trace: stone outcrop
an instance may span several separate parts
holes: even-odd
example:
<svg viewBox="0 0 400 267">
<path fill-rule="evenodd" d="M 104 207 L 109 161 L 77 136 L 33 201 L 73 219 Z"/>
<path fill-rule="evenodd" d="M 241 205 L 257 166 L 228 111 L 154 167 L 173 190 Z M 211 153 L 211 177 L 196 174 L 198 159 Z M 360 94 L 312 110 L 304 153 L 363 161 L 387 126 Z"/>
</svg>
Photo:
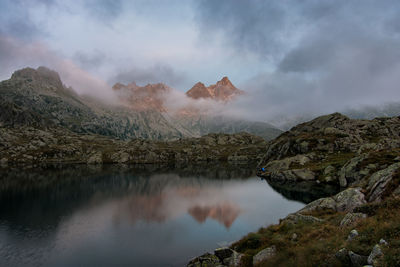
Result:
<svg viewBox="0 0 400 267">
<path fill-rule="evenodd" d="M 389 183 L 393 180 L 395 175 L 399 176 L 400 172 L 400 163 L 395 163 L 384 169 L 372 174 L 368 181 L 368 185 L 367 188 L 368 192 L 369 192 L 367 197 L 369 202 L 377 202 L 381 201 L 384 194 L 388 188 Z M 400 177 L 396 177 L 397 179 L 400 178 Z"/>
<path fill-rule="evenodd" d="M 398 178 L 400 166 L 399 156 L 400 152 L 400 117 L 384 118 L 378 118 L 371 120 L 354 120 L 338 113 L 319 117 L 311 121 L 299 125 L 284 133 L 274 140 L 269 142 L 264 157 L 259 164 L 258 175 L 270 181 L 284 181 L 335 184 L 343 188 L 350 187 L 362 187 L 368 201 L 381 201 L 383 197 L 400 192 L 400 182 Z M 320 202 L 325 205 L 333 205 L 332 200 L 326 199 Z"/>
<path fill-rule="evenodd" d="M 314 201 L 305 206 L 305 207 L 298 212 L 305 213 L 314 211 L 329 210 L 341 212 L 345 211 L 350 212 L 354 210 L 355 208 L 360 206 L 366 203 L 365 195 L 361 192 L 361 188 L 349 188 L 331 197 L 323 198 Z"/>
</svg>

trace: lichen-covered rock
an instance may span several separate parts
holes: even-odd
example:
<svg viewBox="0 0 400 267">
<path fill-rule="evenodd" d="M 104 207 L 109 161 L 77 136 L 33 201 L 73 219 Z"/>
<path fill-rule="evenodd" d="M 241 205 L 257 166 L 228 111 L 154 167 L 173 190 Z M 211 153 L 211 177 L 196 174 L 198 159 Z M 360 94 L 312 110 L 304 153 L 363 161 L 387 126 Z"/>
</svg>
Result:
<svg viewBox="0 0 400 267">
<path fill-rule="evenodd" d="M 253 265 L 255 266 L 260 263 L 269 259 L 274 256 L 275 256 L 276 252 L 276 248 L 275 246 L 271 246 L 271 247 L 266 248 L 257 253 L 257 254 L 253 256 Z"/>
<path fill-rule="evenodd" d="M 340 227 L 346 227 L 354 225 L 361 220 L 366 218 L 367 216 L 366 214 L 362 213 L 355 213 L 349 212 L 351 213 L 347 213 L 340 223 Z"/>
<path fill-rule="evenodd" d="M 360 180 L 361 176 L 361 175 L 358 168 L 357 168 L 360 163 L 365 159 L 365 155 L 360 155 L 362 156 L 355 157 L 350 160 L 342 167 L 340 171 L 339 178 L 340 186 L 342 187 L 346 187 L 352 182 Z"/>
<path fill-rule="evenodd" d="M 223 262 L 224 264 L 225 265 L 231 267 L 239 267 L 243 264 L 242 263 L 243 254 L 239 253 L 235 251 L 234 250 L 232 254 L 229 258 L 225 258 Z"/>
<path fill-rule="evenodd" d="M 354 229 L 352 230 L 351 230 L 348 236 L 347 241 L 351 241 L 359 235 L 358 231 Z"/>
<path fill-rule="evenodd" d="M 187 265 L 187 267 L 217 267 L 222 265 L 218 257 L 214 255 L 209 253 L 206 253 L 202 255 L 191 260 Z"/>
<path fill-rule="evenodd" d="M 383 254 L 383 253 L 379 244 L 376 244 L 373 248 L 367 260 L 368 264 L 370 264 L 376 266 L 376 262 L 377 258 L 381 257 Z"/>
<path fill-rule="evenodd" d="M 229 248 L 225 247 L 221 248 L 218 248 L 214 250 L 214 254 L 219 258 L 222 263 L 226 257 L 227 258 L 228 258 L 232 256 L 233 252 L 234 251 Z"/>
<path fill-rule="evenodd" d="M 298 212 L 302 213 L 309 212 L 316 210 L 326 210 L 341 211 L 339 212 L 346 211 L 351 212 L 356 208 L 366 203 L 365 196 L 361 191 L 361 188 L 349 188 L 339 193 L 332 197 L 324 198 L 319 199 L 312 202 L 307 205 Z"/>
<path fill-rule="evenodd" d="M 392 181 L 393 177 L 393 176 L 398 169 L 400 169 L 400 163 L 395 163 L 384 169 L 374 173 L 369 179 L 367 189 L 369 193 L 368 193 L 367 197 L 369 202 L 380 202 L 382 199 L 384 193 L 387 189 L 387 185 Z"/>
</svg>

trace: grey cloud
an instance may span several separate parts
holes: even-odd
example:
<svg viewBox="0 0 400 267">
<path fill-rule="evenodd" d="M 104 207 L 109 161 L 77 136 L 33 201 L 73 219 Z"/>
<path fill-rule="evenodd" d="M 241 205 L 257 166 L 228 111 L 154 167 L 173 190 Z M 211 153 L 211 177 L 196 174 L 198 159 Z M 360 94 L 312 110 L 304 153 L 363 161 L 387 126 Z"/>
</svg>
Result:
<svg viewBox="0 0 400 267">
<path fill-rule="evenodd" d="M 107 24 L 109 22 L 115 19 L 122 13 L 123 9 L 123 2 L 120 0 L 87 0 L 84 5 L 91 15 L 92 15 L 97 19 Z"/>
<path fill-rule="evenodd" d="M 24 1 L 6 1 L 1 3 L 0 4 L 0 33 L 4 35 L 5 34 L 24 40 L 31 40 L 38 36 L 40 36 L 44 34 L 40 28 L 32 19 L 29 13 L 29 6 L 33 3 L 28 3 Z"/>
<path fill-rule="evenodd" d="M 118 82 L 127 84 L 128 83 L 135 82 L 139 85 L 144 85 L 148 83 L 156 83 L 161 82 L 173 87 L 180 85 L 184 82 L 186 78 L 185 75 L 174 70 L 171 66 L 163 64 L 157 64 L 149 68 L 144 68 L 134 67 L 130 69 L 124 70 L 121 71 L 110 80 L 110 83 L 114 83 Z"/>
<path fill-rule="evenodd" d="M 236 108 L 249 117 L 264 117 L 264 121 L 283 116 L 297 116 L 301 114 L 318 114 L 339 111 L 364 105 L 379 105 L 392 101 L 400 101 L 400 91 L 398 87 L 400 80 L 400 40 L 398 33 L 400 23 L 395 19 L 400 11 L 400 1 L 318 1 L 314 0 L 298 1 L 260 2 L 256 0 L 252 1 L 201 1 L 199 14 L 196 19 L 200 26 L 200 34 L 206 36 L 210 33 L 223 32 L 226 43 L 237 49 L 237 53 L 242 53 L 244 49 L 258 55 L 261 62 L 272 58 L 271 64 L 275 70 L 258 74 L 242 85 L 242 89 L 252 92 L 246 102 Z"/>
<path fill-rule="evenodd" d="M 278 66 L 279 70 L 286 72 L 304 72 L 313 71 L 319 69 L 327 62 L 331 61 L 335 57 L 336 49 L 330 40 L 320 40 L 317 42 L 312 42 L 292 50 L 286 54 Z"/>
<path fill-rule="evenodd" d="M 13 71 L 21 68 L 30 67 L 35 68 L 39 66 L 45 66 L 58 72 L 63 82 L 68 86 L 72 86 L 78 93 L 91 95 L 98 98 L 112 102 L 115 102 L 115 96 L 108 84 L 101 79 L 80 68 L 71 61 L 62 57 L 54 51 L 51 50 L 41 43 L 32 43 L 26 44 L 17 39 L 10 37 L 0 35 L 0 80 L 5 79 L 10 77 Z"/>
<path fill-rule="evenodd" d="M 236 47 L 240 50 L 246 49 L 259 53 L 264 56 L 269 56 L 264 52 L 274 53 L 281 44 L 281 38 L 277 38 L 280 34 L 284 34 L 284 31 L 288 25 L 287 14 L 289 11 L 285 6 L 284 1 L 264 1 L 258 0 L 250 1 L 245 1 L 235 0 L 237 1 L 225 0 L 216 1 L 210 0 L 203 0 L 198 2 L 197 13 L 195 18 L 199 25 L 202 33 L 202 37 L 207 38 L 210 34 L 222 31 L 227 39 Z"/>
<path fill-rule="evenodd" d="M 105 54 L 97 50 L 91 53 L 86 53 L 82 51 L 77 51 L 73 57 L 76 62 L 81 66 L 86 69 L 95 69 L 101 66 L 106 63 L 107 58 Z"/>
</svg>

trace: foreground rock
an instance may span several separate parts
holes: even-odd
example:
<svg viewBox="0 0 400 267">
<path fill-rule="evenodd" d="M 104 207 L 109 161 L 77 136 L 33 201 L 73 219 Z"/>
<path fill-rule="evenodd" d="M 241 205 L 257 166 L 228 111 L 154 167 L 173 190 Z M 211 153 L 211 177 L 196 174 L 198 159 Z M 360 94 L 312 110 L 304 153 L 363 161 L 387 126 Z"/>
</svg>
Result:
<svg viewBox="0 0 400 267">
<path fill-rule="evenodd" d="M 265 261 L 266 261 L 272 257 L 275 256 L 276 252 L 276 248 L 275 246 L 271 246 L 271 247 L 266 248 L 262 250 L 255 255 L 253 257 L 253 265 L 255 266 Z"/>
<path fill-rule="evenodd" d="M 351 212 L 356 208 L 366 203 L 365 196 L 361 191 L 361 188 L 349 188 L 345 190 L 332 197 L 325 198 L 319 199 L 310 203 L 298 212 L 303 213 L 315 211 L 328 210 L 341 212 L 346 211 Z"/>
</svg>

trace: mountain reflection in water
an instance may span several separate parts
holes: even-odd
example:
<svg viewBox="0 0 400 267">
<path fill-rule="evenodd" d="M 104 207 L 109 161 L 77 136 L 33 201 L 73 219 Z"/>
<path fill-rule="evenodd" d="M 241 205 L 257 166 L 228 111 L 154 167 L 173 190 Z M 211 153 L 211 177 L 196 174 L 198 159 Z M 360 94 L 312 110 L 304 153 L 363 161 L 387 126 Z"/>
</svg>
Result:
<svg viewBox="0 0 400 267">
<path fill-rule="evenodd" d="M 69 266 L 84 265 L 95 266 L 120 265 L 143 266 L 182 266 L 190 258 L 215 248 L 221 243 L 229 243 L 262 226 L 277 222 L 281 218 L 301 208 L 304 204 L 286 199 L 276 192 L 266 183 L 255 176 L 253 166 L 248 167 L 231 165 L 208 165 L 162 166 L 152 165 L 122 166 L 118 165 L 90 166 L 81 165 L 36 167 L 28 170 L 10 169 L 0 171 L 0 266 L 26 265 L 33 266 Z"/>
</svg>

